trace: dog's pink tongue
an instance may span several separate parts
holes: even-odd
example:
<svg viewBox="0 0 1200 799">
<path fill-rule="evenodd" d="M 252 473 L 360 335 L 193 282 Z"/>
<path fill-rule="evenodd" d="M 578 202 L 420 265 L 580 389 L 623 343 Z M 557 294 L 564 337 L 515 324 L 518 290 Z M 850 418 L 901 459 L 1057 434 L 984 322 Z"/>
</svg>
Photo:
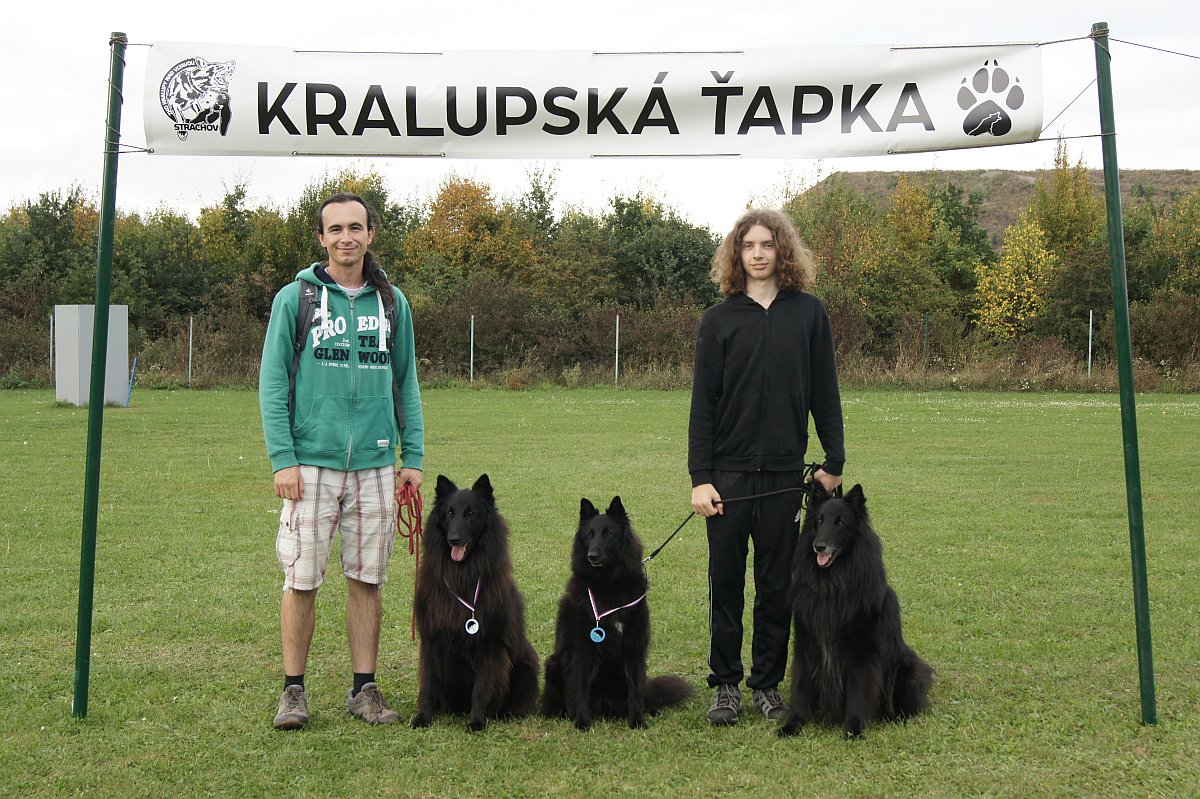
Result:
<svg viewBox="0 0 1200 799">
<path fill-rule="evenodd" d="M 827 552 L 817 552 L 816 557 L 818 566 L 823 568 L 828 566 L 832 559 L 832 555 Z"/>
<path fill-rule="evenodd" d="M 460 562 L 464 560 L 467 548 L 465 545 L 459 545 L 457 546 L 452 546 L 451 551 L 451 557 L 453 561 Z"/>
</svg>

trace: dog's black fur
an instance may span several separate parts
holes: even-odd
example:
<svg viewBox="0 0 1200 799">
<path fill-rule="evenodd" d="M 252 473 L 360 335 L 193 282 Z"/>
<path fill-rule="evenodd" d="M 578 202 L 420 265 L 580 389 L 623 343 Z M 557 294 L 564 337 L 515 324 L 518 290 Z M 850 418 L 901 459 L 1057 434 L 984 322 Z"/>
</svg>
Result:
<svg viewBox="0 0 1200 799">
<path fill-rule="evenodd" d="M 420 635 L 419 688 L 416 712 L 411 721 L 412 727 L 428 727 L 435 712 L 469 713 L 468 728 L 478 731 L 484 729 L 488 719 L 522 717 L 537 709 L 539 660 L 526 635 L 523 599 L 513 579 L 506 522 L 498 512 L 489 478 L 485 473 L 468 489 L 460 489 L 445 476 L 438 475 L 435 501 L 425 526 L 424 555 L 420 566 L 414 605 L 417 629 Z M 464 626 L 472 614 L 455 596 L 475 605 L 478 634 L 468 635 Z M 478 600 L 472 603 L 478 582 Z"/>
<path fill-rule="evenodd" d="M 860 737 L 867 724 L 880 720 L 903 720 L 926 709 L 934 672 L 903 640 L 898 596 L 887 583 L 880 540 L 870 525 L 862 486 L 856 485 L 842 498 L 830 498 L 816 482 L 794 558 L 792 582 L 794 627 L 790 712 L 779 732 L 783 735 L 796 734 L 812 717 L 843 726 L 846 737 Z"/>
<path fill-rule="evenodd" d="M 581 499 L 579 524 L 572 547 L 571 574 L 558 607 L 555 651 L 546 661 L 541 713 L 551 717 L 568 716 L 579 730 L 587 730 L 595 717 L 627 718 L 630 728 L 646 728 L 646 715 L 690 697 L 694 689 L 683 679 L 669 674 L 647 679 L 647 654 L 650 642 L 650 616 L 647 598 L 596 621 L 588 592 L 590 588 L 600 614 L 644 597 L 648 585 L 642 562 L 643 549 L 618 495 L 601 515 L 588 499 Z M 606 633 L 599 644 L 590 639 L 590 631 L 599 625 Z"/>
</svg>

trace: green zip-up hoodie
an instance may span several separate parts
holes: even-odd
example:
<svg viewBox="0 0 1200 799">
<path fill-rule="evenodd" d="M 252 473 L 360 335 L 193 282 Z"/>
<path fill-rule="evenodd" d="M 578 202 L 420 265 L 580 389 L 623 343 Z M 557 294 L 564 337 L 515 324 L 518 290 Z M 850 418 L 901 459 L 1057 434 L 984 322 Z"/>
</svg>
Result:
<svg viewBox="0 0 1200 799">
<path fill-rule="evenodd" d="M 422 470 L 424 450 L 424 426 L 416 368 L 411 310 L 404 295 L 393 286 L 397 299 L 395 351 L 390 354 L 381 333 L 387 322 L 378 291 L 368 284 L 353 300 L 334 281 L 318 277 L 316 263 L 297 274 L 298 280 L 282 288 L 274 298 L 260 366 L 259 399 L 267 451 L 274 471 L 301 464 L 349 470 L 388 466 L 396 463 L 396 444 L 400 445 L 402 466 Z M 318 309 L 298 363 L 295 384 L 294 419 L 289 411 L 289 373 L 293 359 L 300 280 L 319 286 Z M 399 386 L 406 427 L 398 431 L 392 392 L 393 369 Z M 328 308 L 323 319 L 320 308 Z"/>
</svg>

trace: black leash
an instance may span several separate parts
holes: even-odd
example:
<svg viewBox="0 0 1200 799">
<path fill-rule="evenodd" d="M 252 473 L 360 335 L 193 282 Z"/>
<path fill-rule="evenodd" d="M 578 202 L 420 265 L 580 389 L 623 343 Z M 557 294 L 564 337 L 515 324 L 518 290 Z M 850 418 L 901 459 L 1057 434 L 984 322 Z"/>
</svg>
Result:
<svg viewBox="0 0 1200 799">
<path fill-rule="evenodd" d="M 801 506 L 802 510 L 811 496 L 813 483 L 812 478 L 816 471 L 821 468 L 822 464 L 810 463 L 805 466 L 804 473 L 804 481 L 802 485 L 745 496 L 716 501 L 714 504 L 725 504 L 738 502 L 798 491 L 804 495 Z M 662 544 L 643 560 L 643 566 L 657 556 L 697 513 L 693 510 L 667 538 Z M 840 485 L 835 493 L 840 496 Z"/>
<path fill-rule="evenodd" d="M 674 531 L 667 538 L 664 542 L 647 557 L 642 561 L 643 565 L 648 563 L 662 551 L 662 550 L 675 536 L 697 513 L 693 510 Z"/>
</svg>

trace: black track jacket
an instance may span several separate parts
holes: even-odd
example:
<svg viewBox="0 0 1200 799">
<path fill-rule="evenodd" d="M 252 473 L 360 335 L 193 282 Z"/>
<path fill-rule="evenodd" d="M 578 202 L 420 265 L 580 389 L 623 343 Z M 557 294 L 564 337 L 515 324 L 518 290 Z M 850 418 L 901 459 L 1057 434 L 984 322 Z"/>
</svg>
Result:
<svg viewBox="0 0 1200 799">
<path fill-rule="evenodd" d="M 768 310 L 744 294 L 732 294 L 706 311 L 700 322 L 695 354 L 689 433 L 688 467 L 693 486 L 712 482 L 711 471 L 798 471 L 804 469 L 810 412 L 825 455 L 823 469 L 830 474 L 840 475 L 845 461 L 843 421 L 830 322 L 820 299 L 806 292 L 780 291 Z"/>
</svg>

